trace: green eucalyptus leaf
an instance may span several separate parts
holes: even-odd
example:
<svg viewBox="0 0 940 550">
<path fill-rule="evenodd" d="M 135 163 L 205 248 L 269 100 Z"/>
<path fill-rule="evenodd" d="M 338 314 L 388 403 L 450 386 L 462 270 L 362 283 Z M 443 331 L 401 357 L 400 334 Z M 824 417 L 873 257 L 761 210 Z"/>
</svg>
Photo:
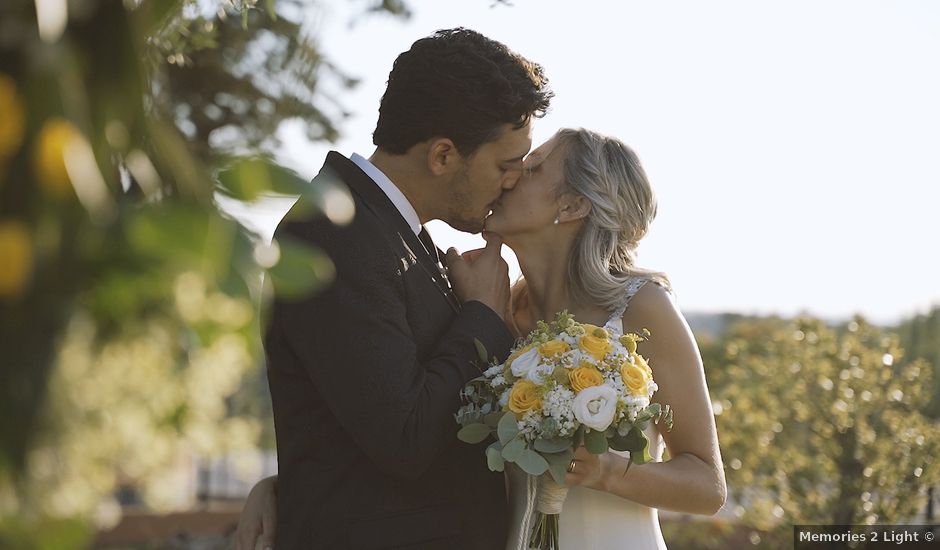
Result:
<svg viewBox="0 0 940 550">
<path fill-rule="evenodd" d="M 502 449 L 498 441 L 491 444 L 486 450 L 487 463 L 490 470 L 500 472 L 504 471 L 504 460 L 502 456 Z"/>
<path fill-rule="evenodd" d="M 492 431 L 490 427 L 489 427 L 484 424 L 476 423 L 465 426 L 458 432 L 457 437 L 462 441 L 471 444 L 476 444 L 482 442 L 489 436 Z"/>
<path fill-rule="evenodd" d="M 537 439 L 534 444 L 536 450 L 543 453 L 558 453 L 572 448 L 571 441 L 566 438 L 555 438 L 553 439 Z"/>
<path fill-rule="evenodd" d="M 504 413 L 500 411 L 490 413 L 486 414 L 484 418 L 484 423 L 494 429 L 498 429 L 499 422 Z"/>
<path fill-rule="evenodd" d="M 604 431 L 598 431 L 591 429 L 587 429 L 584 436 L 585 446 L 589 453 L 598 455 L 608 452 L 608 442 Z"/>
<path fill-rule="evenodd" d="M 505 412 L 498 423 L 497 430 L 498 438 L 501 444 L 506 445 L 518 435 L 519 431 L 515 415 L 511 412 Z"/>
<path fill-rule="evenodd" d="M 641 448 L 637 451 L 631 451 L 630 458 L 632 463 L 640 465 L 645 464 L 652 461 L 652 457 L 649 451 L 650 447 L 649 440 L 644 438 L 644 442 Z"/>
<path fill-rule="evenodd" d="M 647 437 L 644 432 L 633 425 L 626 435 L 619 435 L 609 440 L 610 447 L 619 451 L 630 451 L 631 453 L 642 450 L 649 443 Z"/>
<path fill-rule="evenodd" d="M 520 456 L 515 462 L 522 470 L 531 475 L 536 476 L 540 475 L 546 472 L 549 466 L 547 461 L 537 452 L 530 449 L 525 449 Z"/>
<path fill-rule="evenodd" d="M 567 472 L 567 468 L 574 456 L 574 453 L 570 448 L 562 452 L 546 454 L 542 455 L 549 464 L 549 471 L 555 481 L 560 484 L 564 485 Z"/>
<path fill-rule="evenodd" d="M 572 439 L 572 447 L 576 449 L 583 444 L 585 430 L 586 430 L 585 426 L 581 425 L 576 431 Z"/>
<path fill-rule="evenodd" d="M 485 345 L 478 339 L 474 337 L 474 344 L 479 358 L 483 365 L 487 364 L 488 360 L 488 354 Z"/>
<path fill-rule="evenodd" d="M 502 458 L 509 462 L 516 462 L 524 451 L 526 450 L 526 445 L 523 439 L 517 437 L 504 446 L 502 450 Z"/>
</svg>

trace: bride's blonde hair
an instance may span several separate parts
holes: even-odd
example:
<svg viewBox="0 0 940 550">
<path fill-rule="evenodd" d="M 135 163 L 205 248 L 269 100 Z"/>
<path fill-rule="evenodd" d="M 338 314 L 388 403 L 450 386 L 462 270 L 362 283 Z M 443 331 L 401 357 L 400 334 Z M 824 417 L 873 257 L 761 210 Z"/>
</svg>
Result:
<svg viewBox="0 0 940 550">
<path fill-rule="evenodd" d="M 636 154 L 620 140 L 585 129 L 561 129 L 553 137 L 565 155 L 564 168 L 564 182 L 559 189 L 559 194 L 570 193 L 582 196 L 590 201 L 591 208 L 577 236 L 568 265 L 569 291 L 575 299 L 600 306 L 612 312 L 624 303 L 627 284 L 633 277 L 641 276 L 656 281 L 668 289 L 669 282 L 665 274 L 636 266 L 636 248 L 641 238 L 645 236 L 657 212 L 656 197 Z M 520 280 L 514 290 L 515 298 L 522 299 L 526 293 L 524 281 Z"/>
</svg>

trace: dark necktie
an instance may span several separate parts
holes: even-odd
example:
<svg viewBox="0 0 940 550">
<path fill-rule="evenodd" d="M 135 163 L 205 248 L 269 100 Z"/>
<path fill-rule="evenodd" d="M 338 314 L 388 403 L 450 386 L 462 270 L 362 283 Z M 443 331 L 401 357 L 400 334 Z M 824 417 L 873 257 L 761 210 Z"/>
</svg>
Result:
<svg viewBox="0 0 940 550">
<path fill-rule="evenodd" d="M 437 247 L 434 244 L 428 231 L 422 225 L 422 228 L 418 235 L 419 239 L 425 248 L 429 256 L 435 263 L 446 287 L 450 289 L 450 283 L 440 258 Z"/>
</svg>

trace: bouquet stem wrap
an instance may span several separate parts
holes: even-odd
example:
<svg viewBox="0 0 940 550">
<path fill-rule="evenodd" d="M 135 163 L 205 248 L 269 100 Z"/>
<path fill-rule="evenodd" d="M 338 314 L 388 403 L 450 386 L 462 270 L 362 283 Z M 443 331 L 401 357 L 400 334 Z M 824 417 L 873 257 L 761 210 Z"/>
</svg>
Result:
<svg viewBox="0 0 940 550">
<path fill-rule="evenodd" d="M 537 492 L 535 507 L 537 512 L 528 543 L 528 547 L 543 550 L 558 550 L 560 542 L 559 537 L 559 517 L 569 490 L 567 486 L 559 484 L 548 474 L 544 474 L 538 477 Z"/>
</svg>

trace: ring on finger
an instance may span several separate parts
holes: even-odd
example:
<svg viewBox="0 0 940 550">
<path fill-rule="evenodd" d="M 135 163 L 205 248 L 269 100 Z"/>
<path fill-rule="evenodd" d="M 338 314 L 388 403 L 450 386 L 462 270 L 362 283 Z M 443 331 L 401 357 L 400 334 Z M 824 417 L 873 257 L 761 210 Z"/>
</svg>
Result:
<svg viewBox="0 0 940 550">
<path fill-rule="evenodd" d="M 569 464 L 566 470 L 568 473 L 572 473 L 574 471 L 576 464 L 576 460 L 572 459 L 569 463 Z"/>
</svg>

